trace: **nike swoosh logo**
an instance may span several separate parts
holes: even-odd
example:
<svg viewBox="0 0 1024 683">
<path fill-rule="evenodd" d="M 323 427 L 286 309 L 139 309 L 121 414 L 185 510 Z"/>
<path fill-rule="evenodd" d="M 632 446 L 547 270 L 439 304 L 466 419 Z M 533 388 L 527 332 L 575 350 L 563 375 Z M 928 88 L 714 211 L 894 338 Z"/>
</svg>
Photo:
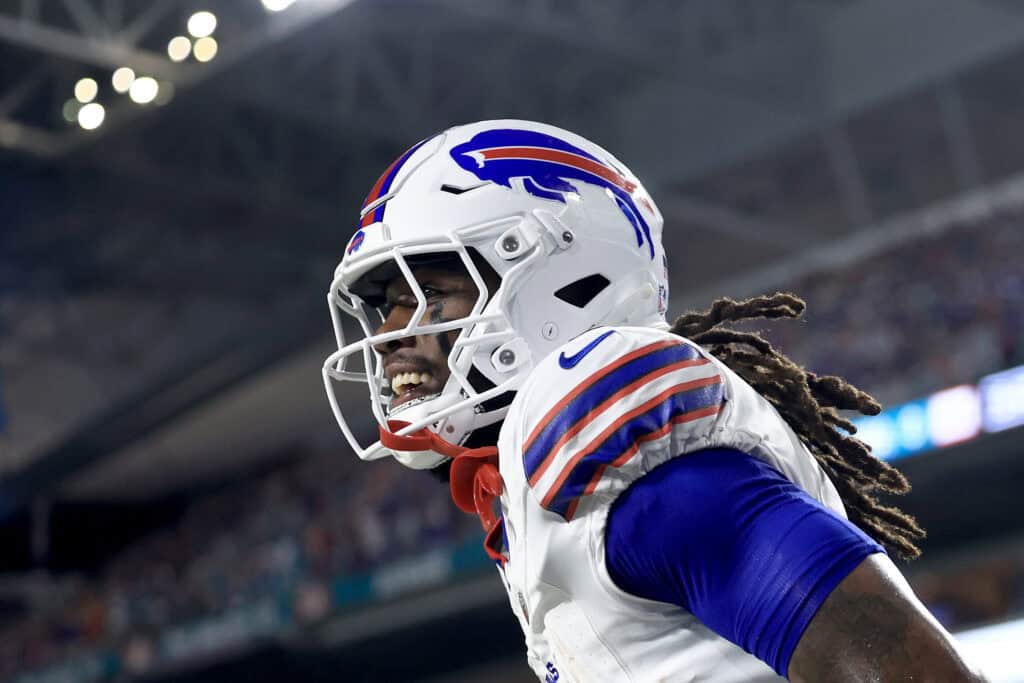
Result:
<svg viewBox="0 0 1024 683">
<path fill-rule="evenodd" d="M 614 333 L 614 330 L 609 330 L 593 340 L 579 351 L 571 356 L 567 357 L 563 351 L 559 357 L 559 365 L 564 369 L 570 369 L 574 367 L 603 340 Z"/>
</svg>

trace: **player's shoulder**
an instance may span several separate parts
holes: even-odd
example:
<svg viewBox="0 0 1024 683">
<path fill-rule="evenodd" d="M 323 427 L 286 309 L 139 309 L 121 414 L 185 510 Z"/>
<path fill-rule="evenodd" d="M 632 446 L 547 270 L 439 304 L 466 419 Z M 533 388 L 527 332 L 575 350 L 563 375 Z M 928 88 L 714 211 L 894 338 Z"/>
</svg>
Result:
<svg viewBox="0 0 1024 683">
<path fill-rule="evenodd" d="M 681 424 L 716 414 L 722 402 L 722 377 L 718 367 L 699 346 L 667 331 L 648 327 L 599 327 L 577 337 L 540 361 L 524 385 L 509 414 L 526 481 L 545 508 L 570 519 L 580 498 L 596 490 L 607 468 L 624 468 L 641 447 L 648 448 Z"/>
<path fill-rule="evenodd" d="M 665 348 L 675 348 L 674 354 L 698 355 L 702 352 L 697 345 L 664 329 L 653 327 L 601 326 L 592 329 L 570 340 L 540 361 L 524 386 L 524 390 L 535 390 L 548 391 L 552 381 L 562 386 L 582 381 L 596 370 L 621 360 L 630 360 L 634 357 Z"/>
<path fill-rule="evenodd" d="M 566 342 L 538 362 L 518 392 L 518 398 L 513 408 L 524 425 L 536 421 L 549 405 L 568 394 L 576 392 L 596 374 L 627 365 L 636 359 L 664 349 L 673 349 L 667 354 L 691 356 L 700 355 L 700 349 L 686 340 L 665 330 L 647 327 L 601 326 L 592 329 Z M 620 378 L 624 375 L 620 372 L 614 376 Z"/>
</svg>

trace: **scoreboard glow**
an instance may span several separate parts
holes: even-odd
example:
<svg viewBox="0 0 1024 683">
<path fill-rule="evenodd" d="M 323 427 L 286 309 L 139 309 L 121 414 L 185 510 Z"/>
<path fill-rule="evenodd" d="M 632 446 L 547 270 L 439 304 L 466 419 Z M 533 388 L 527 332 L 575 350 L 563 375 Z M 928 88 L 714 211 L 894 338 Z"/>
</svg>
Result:
<svg viewBox="0 0 1024 683">
<path fill-rule="evenodd" d="M 871 446 L 875 455 L 884 460 L 893 460 L 934 448 L 947 446 L 970 440 L 984 432 L 997 432 L 1024 424 L 1024 365 L 985 376 L 976 385 L 960 385 L 943 390 L 924 398 L 890 408 L 875 416 L 859 418 L 853 421 L 858 430 L 857 436 Z"/>
</svg>

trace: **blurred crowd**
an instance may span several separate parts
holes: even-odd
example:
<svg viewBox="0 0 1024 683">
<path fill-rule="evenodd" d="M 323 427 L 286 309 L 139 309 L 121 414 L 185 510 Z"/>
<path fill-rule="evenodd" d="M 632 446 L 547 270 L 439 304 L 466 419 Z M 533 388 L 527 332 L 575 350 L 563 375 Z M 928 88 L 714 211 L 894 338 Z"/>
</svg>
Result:
<svg viewBox="0 0 1024 683">
<path fill-rule="evenodd" d="M 769 324 L 769 338 L 787 354 L 815 372 L 841 375 L 888 405 L 908 401 L 957 384 L 974 382 L 982 375 L 1024 362 L 1024 225 L 1020 213 L 1004 213 L 972 224 L 962 225 L 940 235 L 914 240 L 846 267 L 817 273 L 783 286 L 807 300 L 806 324 Z"/>
<path fill-rule="evenodd" d="M 333 455 L 309 455 L 299 462 L 196 500 L 174 527 L 145 538 L 113 559 L 95 580 L 79 581 L 44 610 L 40 610 L 0 630 L 0 680 L 6 680 L 16 672 L 39 668 L 100 646 L 118 649 L 130 665 L 133 659 L 152 660 L 154 644 L 163 629 L 220 614 L 263 598 L 295 590 L 297 612 L 313 617 L 325 615 L 327 587 L 332 579 L 358 573 L 434 548 L 445 547 L 480 533 L 477 520 L 456 510 L 448 498 L 447 486 L 426 475 L 383 462 L 360 466 Z M 139 661 L 143 670 L 150 661 Z"/>
<path fill-rule="evenodd" d="M 447 488 L 423 473 L 407 471 L 388 462 L 360 466 L 337 457 L 309 456 L 283 468 L 195 500 L 175 527 L 153 534 L 120 554 L 94 579 L 80 581 L 50 606 L 5 627 L 0 636 L 0 679 L 66 658 L 76 651 L 107 645 L 139 658 L 139 637 L 152 639 L 168 626 L 216 614 L 281 591 L 365 571 L 405 556 L 455 544 L 480 532 L 476 520 L 457 511 L 448 499 Z M 901 402 L 1024 361 L 1024 234 L 1017 215 L 1006 214 L 903 245 L 841 270 L 817 274 L 784 286 L 808 299 L 806 324 L 772 324 L 768 335 L 781 349 L 814 371 L 840 374 L 886 401 Z M 1024 608 L 1024 561 L 1008 561 L 965 570 L 966 575 L 928 574 L 916 578 L 918 590 L 951 628 L 994 619 Z"/>
<path fill-rule="evenodd" d="M 910 578 L 915 591 L 936 618 L 949 629 L 954 630 L 1003 621 L 1024 614 L 1024 548 L 1017 546 L 991 552 L 974 552 L 954 565 L 933 569 L 916 570 Z"/>
</svg>

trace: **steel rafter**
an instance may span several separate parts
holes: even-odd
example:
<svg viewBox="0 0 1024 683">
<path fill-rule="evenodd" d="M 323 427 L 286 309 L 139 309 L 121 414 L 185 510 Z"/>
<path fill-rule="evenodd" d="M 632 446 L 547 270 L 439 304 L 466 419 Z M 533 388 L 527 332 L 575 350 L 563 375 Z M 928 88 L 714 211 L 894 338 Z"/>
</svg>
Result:
<svg viewBox="0 0 1024 683">
<path fill-rule="evenodd" d="M 37 20 L 16 19 L 0 14 L 0 40 L 8 43 L 54 56 L 96 66 L 110 67 L 129 66 L 142 73 L 174 81 L 181 79 L 187 68 L 169 61 L 166 56 L 138 48 L 104 32 L 96 34 L 82 34 L 44 24 Z"/>
<path fill-rule="evenodd" d="M 524 9 L 507 3 L 481 2 L 474 0 L 436 0 L 434 4 L 518 31 L 592 50 L 605 60 L 634 64 L 645 76 L 674 89 L 689 87 L 747 102 L 754 106 L 782 111 L 803 113 L 807 104 L 816 100 L 806 89 L 804 79 L 793 78 L 792 63 L 779 73 L 784 78 L 771 82 L 760 76 L 749 77 L 724 68 L 727 56 L 702 49 L 702 40 L 684 40 L 680 34 L 669 44 L 660 40 L 643 40 L 643 28 L 664 27 L 669 18 L 661 14 L 645 26 L 639 20 L 637 3 L 619 2 L 566 3 L 561 0 L 530 0 Z M 667 6 L 681 32 L 688 25 L 731 26 L 742 24 L 743 20 L 735 16 L 742 9 L 735 3 L 678 3 Z M 774 42 L 776 56 L 785 57 L 784 50 L 802 42 L 813 50 L 812 25 L 779 24 L 759 37 Z M 750 35 L 737 42 L 740 50 L 750 49 Z M 751 11 L 770 3 L 749 3 Z M 810 69 L 814 63 L 804 60 L 802 66 Z M 769 4 L 781 7 L 782 1 Z M 632 33 L 623 27 L 635 27 Z"/>
<path fill-rule="evenodd" d="M 136 46 L 170 11 L 188 4 L 187 0 L 155 0 L 125 26 L 120 25 L 123 18 L 123 5 L 116 1 L 106 0 L 102 12 L 86 0 L 63 0 L 74 27 L 46 23 L 40 16 L 38 3 L 24 0 L 17 16 L 0 13 L 0 41 L 63 59 L 103 67 L 130 66 L 139 73 L 170 81 L 178 91 L 198 86 L 211 78 L 243 63 L 256 54 L 345 8 L 353 0 L 324 0 L 306 5 L 300 4 L 277 16 L 268 16 L 264 23 L 245 32 L 239 40 L 221 46 L 217 59 L 207 64 L 175 64 L 165 56 Z M 147 115 L 154 108 L 136 106 L 127 102 L 110 108 L 103 126 L 95 131 L 68 130 L 56 133 L 0 117 L 0 123 L 9 131 L 17 130 L 25 135 L 6 135 L 6 144 L 47 156 L 62 156 L 90 146 L 100 139 Z"/>
</svg>

